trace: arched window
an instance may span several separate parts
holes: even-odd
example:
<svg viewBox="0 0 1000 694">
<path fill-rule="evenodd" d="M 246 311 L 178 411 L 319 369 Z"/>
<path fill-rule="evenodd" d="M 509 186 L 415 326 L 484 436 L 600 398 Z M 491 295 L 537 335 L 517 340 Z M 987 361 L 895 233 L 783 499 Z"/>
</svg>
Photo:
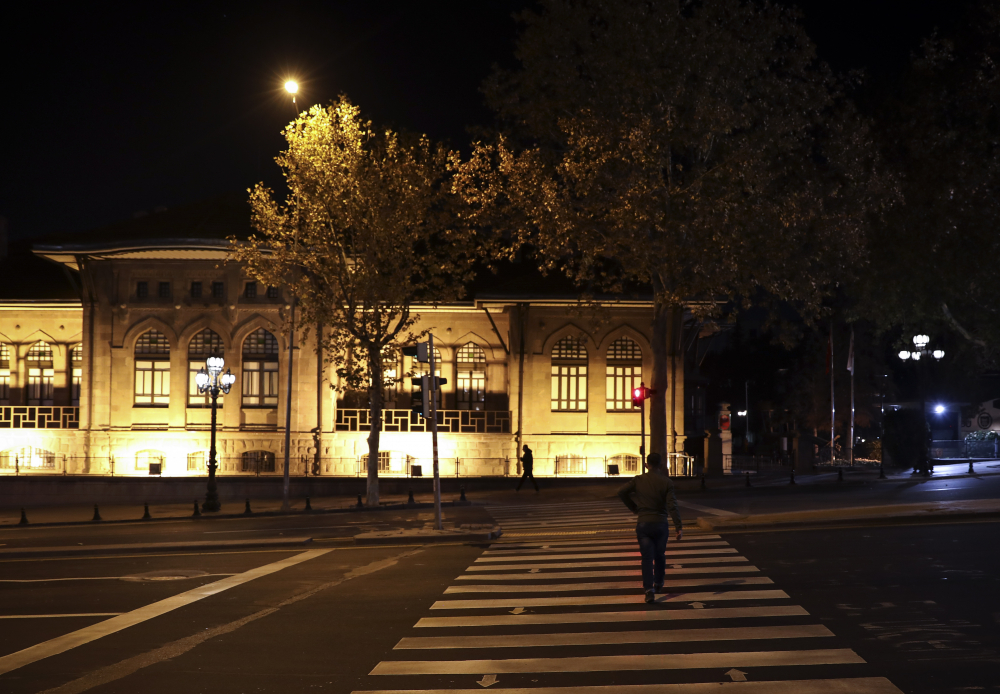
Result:
<svg viewBox="0 0 1000 694">
<path fill-rule="evenodd" d="M 209 451 L 199 451 L 188 454 L 187 459 L 187 471 L 193 471 L 204 472 L 208 470 Z"/>
<path fill-rule="evenodd" d="M 30 446 L 25 446 L 20 448 L 0 452 L 0 468 L 27 470 L 32 469 L 55 469 L 55 454 L 50 451 Z"/>
<path fill-rule="evenodd" d="M 632 390 L 639 386 L 642 380 L 642 354 L 641 349 L 637 343 L 628 337 L 621 337 L 611 344 L 607 354 L 606 377 L 606 411 L 629 411 L 633 410 L 632 401 Z"/>
<path fill-rule="evenodd" d="M 71 404 L 74 406 L 79 406 L 82 381 L 82 345 L 77 345 L 72 348 L 70 353 L 71 379 Z"/>
<path fill-rule="evenodd" d="M 618 465 L 620 474 L 639 474 L 639 456 L 632 454 L 619 454 L 609 458 L 609 464 L 614 465 Z"/>
<path fill-rule="evenodd" d="M 587 372 L 588 354 L 584 341 L 574 337 L 566 337 L 556 342 L 553 347 L 551 357 L 551 411 L 587 411 Z"/>
<path fill-rule="evenodd" d="M 135 404 L 141 406 L 164 407 L 169 406 L 170 382 L 169 344 L 163 332 L 153 329 L 140 336 L 135 347 Z"/>
<path fill-rule="evenodd" d="M 25 357 L 28 364 L 28 405 L 53 405 L 53 387 L 54 375 L 53 354 L 51 346 L 47 342 L 39 341 L 32 346 Z"/>
<path fill-rule="evenodd" d="M 221 337 L 211 329 L 206 328 L 192 337 L 188 347 L 189 372 L 188 397 L 188 407 L 205 407 L 211 405 L 210 396 L 206 394 L 199 394 L 195 377 L 200 369 L 206 367 L 206 359 L 211 356 L 224 357 L 224 347 Z M 224 396 L 221 391 L 217 400 L 218 406 L 222 407 Z"/>
<path fill-rule="evenodd" d="M 165 462 L 165 453 L 155 450 L 144 450 L 136 453 L 135 462 L 135 471 L 149 471 L 153 474 L 162 474 Z"/>
<path fill-rule="evenodd" d="M 276 469 L 275 464 L 275 453 L 266 451 L 247 451 L 241 454 L 241 464 L 240 471 L 253 473 L 257 474 L 269 472 L 273 473 Z"/>
<path fill-rule="evenodd" d="M 8 345 L 4 343 L 0 343 L 0 405 L 6 405 L 10 404 L 10 350 Z"/>
<path fill-rule="evenodd" d="M 484 350 L 474 343 L 470 342 L 460 348 L 456 353 L 458 410 L 483 410 L 485 405 L 486 377 L 486 356 Z"/>
<path fill-rule="evenodd" d="M 278 403 L 278 346 L 276 338 L 267 330 L 260 328 L 251 333 L 243 343 L 242 403 L 243 407 L 260 408 L 276 408 Z"/>
</svg>

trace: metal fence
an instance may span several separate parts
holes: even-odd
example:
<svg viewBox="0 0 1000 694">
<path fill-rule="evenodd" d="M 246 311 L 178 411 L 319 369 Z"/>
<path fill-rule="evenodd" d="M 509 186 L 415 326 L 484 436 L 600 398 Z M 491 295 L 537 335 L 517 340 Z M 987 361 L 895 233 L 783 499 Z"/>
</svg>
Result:
<svg viewBox="0 0 1000 694">
<path fill-rule="evenodd" d="M 789 466 L 789 461 L 782 457 L 756 455 L 738 454 L 723 455 L 723 469 L 735 472 L 754 472 L 758 473 L 776 470 L 780 470 Z"/>
</svg>

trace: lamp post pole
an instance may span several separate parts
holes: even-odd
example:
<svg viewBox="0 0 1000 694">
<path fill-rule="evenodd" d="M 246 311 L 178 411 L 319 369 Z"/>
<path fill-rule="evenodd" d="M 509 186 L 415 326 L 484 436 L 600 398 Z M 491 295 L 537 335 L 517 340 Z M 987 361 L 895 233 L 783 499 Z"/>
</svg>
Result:
<svg viewBox="0 0 1000 694">
<path fill-rule="evenodd" d="M 911 351 L 903 350 L 898 353 L 899 358 L 904 361 L 911 360 L 917 362 L 923 357 L 931 356 L 938 362 L 945 356 L 944 350 L 931 350 L 927 348 L 930 341 L 929 335 L 920 334 L 913 337 L 915 349 Z M 921 420 L 923 421 L 925 431 L 928 427 L 926 407 L 926 386 L 923 373 L 919 373 L 920 401 Z M 920 460 L 922 467 L 922 473 L 925 477 L 930 475 L 930 467 L 927 457 L 927 450 L 929 446 L 926 435 L 921 432 L 925 439 L 922 443 L 923 451 Z"/>
<path fill-rule="evenodd" d="M 210 446 L 208 468 L 208 483 L 205 501 L 202 506 L 203 511 L 214 512 L 221 509 L 217 488 L 216 478 L 217 462 L 216 438 L 217 418 L 217 402 L 220 392 L 227 395 L 236 379 L 228 369 L 223 374 L 224 358 L 212 356 L 206 360 L 206 366 L 199 370 L 195 378 L 199 393 L 208 393 L 211 399 L 211 413 Z"/>
</svg>

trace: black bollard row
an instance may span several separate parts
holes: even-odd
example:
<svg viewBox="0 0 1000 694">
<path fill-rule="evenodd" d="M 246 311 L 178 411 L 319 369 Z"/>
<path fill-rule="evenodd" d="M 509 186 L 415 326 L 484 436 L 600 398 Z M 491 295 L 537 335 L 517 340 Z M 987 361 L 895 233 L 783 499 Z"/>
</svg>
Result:
<svg viewBox="0 0 1000 694">
<path fill-rule="evenodd" d="M 150 514 L 148 502 L 144 502 L 144 513 L 142 517 L 143 520 L 147 520 L 151 519 L 151 514 Z"/>
<path fill-rule="evenodd" d="M 21 515 L 19 523 L 19 525 L 28 525 L 29 523 L 28 519 L 27 518 L 26 513 L 24 508 L 21 508 Z"/>
<path fill-rule="evenodd" d="M 838 482 L 842 482 L 843 480 L 843 468 L 838 468 Z"/>
<path fill-rule="evenodd" d="M 100 515 L 98 506 L 96 503 L 94 506 L 94 514 L 92 520 L 93 521 L 101 521 L 102 519 L 101 515 Z"/>
<path fill-rule="evenodd" d="M 249 498 L 247 498 L 245 502 L 245 506 L 244 515 L 252 515 L 253 512 L 252 512 Z"/>
<path fill-rule="evenodd" d="M 880 470 L 879 479 L 887 479 L 884 472 L 884 468 L 880 462 Z"/>
<path fill-rule="evenodd" d="M 748 471 L 746 474 L 745 481 L 746 479 L 745 486 L 747 487 L 751 487 L 750 473 Z"/>
<path fill-rule="evenodd" d="M 467 501 L 466 496 L 465 488 L 464 485 L 460 487 L 460 501 Z"/>
<path fill-rule="evenodd" d="M 197 517 L 201 516 L 201 513 L 198 502 L 196 499 L 194 502 L 193 512 L 193 516 Z"/>
<path fill-rule="evenodd" d="M 412 506 L 416 504 L 414 497 L 413 491 L 409 489 L 408 496 L 407 505 Z"/>
<path fill-rule="evenodd" d="M 968 474 L 973 474 L 975 473 L 973 463 L 970 459 L 969 465 Z"/>
<path fill-rule="evenodd" d="M 363 508 L 362 495 L 358 493 L 357 500 L 357 508 Z"/>
<path fill-rule="evenodd" d="M 798 483 L 796 483 L 794 470 L 791 471 L 790 480 L 790 485 L 794 485 Z"/>
<path fill-rule="evenodd" d="M 700 489 L 703 491 L 707 489 L 706 482 L 706 478 L 704 472 L 701 476 Z"/>
<path fill-rule="evenodd" d="M 311 512 L 313 510 L 311 506 L 310 498 L 307 496 L 305 499 L 305 509 L 303 509 L 307 512 Z"/>
</svg>

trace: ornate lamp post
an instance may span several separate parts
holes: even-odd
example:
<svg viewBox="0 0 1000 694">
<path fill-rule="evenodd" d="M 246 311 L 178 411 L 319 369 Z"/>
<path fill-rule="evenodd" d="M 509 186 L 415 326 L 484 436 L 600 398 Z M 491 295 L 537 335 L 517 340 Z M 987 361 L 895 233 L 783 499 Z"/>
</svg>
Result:
<svg viewBox="0 0 1000 694">
<path fill-rule="evenodd" d="M 208 468 L 209 474 L 208 486 L 205 501 L 202 507 L 205 512 L 219 511 L 221 507 L 218 495 L 215 476 L 217 467 L 216 450 L 217 401 L 220 391 L 224 394 L 228 394 L 236 379 L 229 369 L 222 373 L 224 366 L 224 358 L 212 356 L 207 358 L 205 367 L 199 370 L 195 378 L 199 393 L 208 393 L 211 397 L 211 422 L 210 451 Z"/>
<path fill-rule="evenodd" d="M 939 361 L 945 356 L 944 350 L 929 350 L 927 347 L 930 341 L 930 337 L 924 334 L 920 334 L 913 337 L 913 341 L 915 348 L 913 351 L 903 350 L 898 353 L 898 357 L 905 362 L 909 360 L 917 362 L 923 357 L 933 357 L 934 360 Z M 926 401 L 925 384 L 922 379 L 923 374 L 919 374 L 920 378 L 921 412 L 922 417 L 926 426 Z M 925 477 L 930 475 L 929 465 L 926 461 L 926 453 L 921 463 L 923 468 L 922 472 Z M 927 446 L 927 442 L 925 442 L 925 449 Z"/>
</svg>

